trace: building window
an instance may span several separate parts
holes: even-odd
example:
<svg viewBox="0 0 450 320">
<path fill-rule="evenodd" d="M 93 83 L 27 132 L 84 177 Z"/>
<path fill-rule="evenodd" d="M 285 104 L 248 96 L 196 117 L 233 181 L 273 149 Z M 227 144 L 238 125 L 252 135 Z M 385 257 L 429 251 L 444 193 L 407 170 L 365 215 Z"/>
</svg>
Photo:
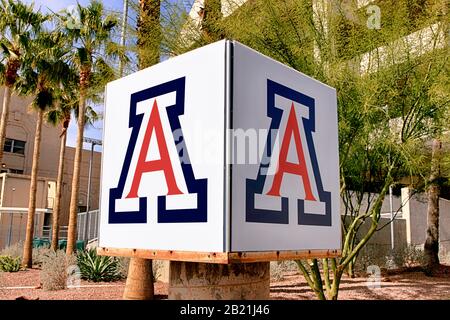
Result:
<svg viewBox="0 0 450 320">
<path fill-rule="evenodd" d="M 79 205 L 78 208 L 78 213 L 82 213 L 87 211 L 87 206 L 85 206 Z"/>
<path fill-rule="evenodd" d="M 24 172 L 24 170 L 16 169 L 9 169 L 9 173 L 18 174 L 23 174 Z"/>
<path fill-rule="evenodd" d="M 24 170 L 18 169 L 0 169 L 0 173 L 8 173 L 19 174 L 23 174 L 24 172 Z"/>
<path fill-rule="evenodd" d="M 24 141 L 13 139 L 6 138 L 5 141 L 4 148 L 4 152 L 9 152 L 23 155 L 25 150 L 25 144 L 26 142 Z"/>
</svg>

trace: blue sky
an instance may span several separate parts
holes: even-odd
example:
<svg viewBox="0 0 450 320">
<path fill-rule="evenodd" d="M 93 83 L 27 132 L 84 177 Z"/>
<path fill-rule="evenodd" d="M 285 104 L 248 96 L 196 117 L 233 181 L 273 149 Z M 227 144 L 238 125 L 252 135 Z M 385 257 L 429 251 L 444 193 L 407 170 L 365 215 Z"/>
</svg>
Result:
<svg viewBox="0 0 450 320">
<path fill-rule="evenodd" d="M 26 0 L 22 1 L 29 3 L 34 2 L 36 8 L 40 7 L 43 12 L 54 11 L 52 12 L 57 12 L 76 4 L 86 5 L 91 1 L 89 0 Z M 101 120 L 92 126 L 85 129 L 85 137 L 100 139 L 102 139 L 102 132 L 103 124 Z M 72 120 L 68 130 L 67 146 L 75 146 L 77 133 L 76 121 Z M 121 12 L 123 8 L 123 0 L 109 0 L 107 1 L 103 1 L 105 8 L 118 12 Z M 188 8 L 193 1 L 194 0 L 168 0 L 172 3 L 182 3 Z M 95 106 L 95 110 L 101 113 L 103 110 L 103 106 Z M 83 148 L 89 149 L 91 145 L 85 144 Z M 96 146 L 96 150 L 100 150 L 100 148 Z"/>
</svg>

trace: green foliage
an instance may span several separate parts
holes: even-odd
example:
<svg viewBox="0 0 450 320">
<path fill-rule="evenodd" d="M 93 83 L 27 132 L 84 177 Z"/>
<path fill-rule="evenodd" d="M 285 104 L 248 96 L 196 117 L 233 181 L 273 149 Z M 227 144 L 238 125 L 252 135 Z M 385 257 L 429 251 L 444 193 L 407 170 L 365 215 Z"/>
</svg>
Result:
<svg viewBox="0 0 450 320">
<path fill-rule="evenodd" d="M 368 16 L 365 10 L 359 10 L 350 3 L 339 2 L 324 8 L 313 11 L 310 0 L 271 1 L 265 0 L 246 1 L 230 16 L 216 21 L 227 37 L 237 40 L 261 52 L 335 88 L 337 92 L 338 107 L 341 195 L 344 204 L 342 254 L 340 258 L 323 260 L 321 264 L 315 259 L 297 262 L 306 279 L 319 298 L 337 299 L 340 280 L 345 270 L 353 265 L 357 255 L 379 227 L 381 204 L 390 185 L 395 185 L 410 178 L 408 183 L 425 184 L 428 178 L 430 155 L 426 146 L 430 137 L 449 129 L 448 112 L 450 101 L 447 96 L 450 91 L 448 65 L 449 50 L 440 48 L 440 34 L 445 34 L 446 15 L 442 1 L 437 0 L 425 6 L 418 5 L 420 1 L 386 1 L 382 3 L 381 29 L 369 29 L 366 25 Z M 437 22 L 441 23 L 432 32 L 431 39 L 425 40 L 433 46 L 430 53 L 418 54 L 415 46 L 400 37 Z M 359 238 L 355 237 L 364 223 L 370 227 Z M 363 201 L 370 191 L 373 195 L 365 205 Z"/>
<path fill-rule="evenodd" d="M 80 269 L 82 278 L 88 280 L 95 282 L 106 281 L 104 282 L 114 281 L 118 280 L 122 278 L 121 268 L 119 262 L 115 257 L 103 256 L 98 256 L 95 249 L 90 249 L 92 250 L 78 252 L 77 259 L 78 265 Z"/>
<path fill-rule="evenodd" d="M 48 20 L 48 16 L 34 11 L 34 4 L 28 5 L 21 1 L 5 0 L 0 0 L 0 48 L 0 60 L 2 67 L 0 70 L 3 74 L 0 78 L 0 84 L 5 84 L 11 86 L 15 84 L 18 72 L 26 57 L 31 51 L 31 46 L 36 36 L 41 29 L 44 22 Z"/>
<path fill-rule="evenodd" d="M 0 256 L 0 271 L 7 272 L 17 272 L 21 270 L 21 261 L 19 257 L 4 256 Z"/>
<path fill-rule="evenodd" d="M 83 67 L 92 70 L 100 63 L 100 72 L 105 72 L 104 68 L 110 64 L 99 62 L 109 55 L 116 57 L 120 54 L 119 50 L 114 50 L 115 46 L 111 39 L 112 33 L 116 27 L 118 22 L 114 15 L 105 15 L 105 11 L 103 5 L 100 1 L 93 0 L 85 7 L 77 3 L 75 15 L 79 18 L 79 23 L 73 24 L 73 15 L 65 11 L 56 15 L 58 27 L 59 30 L 70 44 L 68 54 L 68 59 L 80 72 Z M 108 69 L 107 73 L 111 72 Z"/>
<path fill-rule="evenodd" d="M 160 17 L 161 5 L 160 0 L 151 0 L 149 1 L 140 1 L 137 25 L 137 51 L 139 62 L 139 68 L 142 69 L 158 63 L 160 59 L 160 45 L 162 36 L 161 31 Z"/>
<path fill-rule="evenodd" d="M 43 262 L 48 256 L 51 252 L 51 249 L 47 246 L 43 246 L 41 247 L 33 248 L 32 255 L 32 260 L 34 265 L 37 266 L 42 267 Z M 23 254 L 23 246 L 24 246 L 23 242 L 19 242 L 7 247 L 0 251 L 0 256 L 11 256 L 12 258 L 16 258 L 21 259 Z"/>
</svg>

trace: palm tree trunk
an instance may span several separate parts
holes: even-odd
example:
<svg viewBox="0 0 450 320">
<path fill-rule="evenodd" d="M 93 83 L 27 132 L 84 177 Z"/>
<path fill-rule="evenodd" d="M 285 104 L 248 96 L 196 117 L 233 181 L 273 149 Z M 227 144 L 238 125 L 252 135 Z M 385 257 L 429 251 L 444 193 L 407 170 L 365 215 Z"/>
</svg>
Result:
<svg viewBox="0 0 450 320">
<path fill-rule="evenodd" d="M 52 219 L 52 236 L 51 249 L 55 251 L 58 249 L 59 231 L 59 222 L 61 206 L 61 201 L 62 187 L 64 171 L 64 159 L 66 147 L 67 129 L 66 125 L 64 124 L 63 132 L 60 138 L 60 150 L 59 157 L 58 172 L 56 188 L 56 192 L 54 209 Z"/>
<path fill-rule="evenodd" d="M 202 22 L 202 33 L 206 41 L 209 43 L 217 41 L 223 39 L 224 35 L 222 30 L 219 24 L 222 17 L 221 4 L 221 0 L 204 0 L 204 6 Z"/>
<path fill-rule="evenodd" d="M 11 99 L 12 91 L 10 87 L 9 86 L 5 86 L 3 101 L 2 114 L 1 113 L 0 124 L 0 162 L 1 162 L 3 158 L 4 146 L 6 135 L 6 130 L 9 112 L 10 103 Z"/>
<path fill-rule="evenodd" d="M 161 29 L 160 24 L 160 0 L 150 0 L 152 1 L 139 0 L 140 8 L 138 23 L 137 27 L 138 31 L 138 44 L 139 67 L 142 69 L 158 63 L 160 59 Z M 152 260 L 137 258 L 131 258 L 130 261 L 126 285 L 123 296 L 124 299 L 143 300 L 149 300 L 153 299 L 154 285 L 153 281 Z"/>
<path fill-rule="evenodd" d="M 442 143 L 438 139 L 434 139 L 432 149 L 431 169 L 430 180 L 430 185 L 428 189 L 428 199 L 427 222 L 426 240 L 424 245 L 425 261 L 425 269 L 428 275 L 432 275 L 440 263 L 439 260 L 439 191 L 439 185 L 437 181 L 440 176 L 440 166 Z"/>
<path fill-rule="evenodd" d="M 78 126 L 77 137 L 74 161 L 73 175 L 71 189 L 71 196 L 69 216 L 68 234 L 66 254 L 70 255 L 76 250 L 77 230 L 78 200 L 79 196 L 79 186 L 81 166 L 84 133 L 86 100 L 86 91 L 90 73 L 90 66 L 88 70 L 82 70 L 80 73 L 80 97 L 78 115 Z"/>
<path fill-rule="evenodd" d="M 138 31 L 137 36 L 137 43 L 140 69 L 146 68 L 152 65 L 159 63 L 160 57 L 160 49 L 162 34 L 161 35 L 160 18 L 160 0 L 139 0 L 140 8 L 137 26 Z"/>
<path fill-rule="evenodd" d="M 32 166 L 30 187 L 28 212 L 27 221 L 26 236 L 23 253 L 22 265 L 27 268 L 32 268 L 32 245 L 34 229 L 34 217 L 36 209 L 36 205 L 37 183 L 39 163 L 40 151 L 41 135 L 43 118 L 44 112 L 39 109 L 38 113 L 38 117 L 36 126 Z"/>
<path fill-rule="evenodd" d="M 153 299 L 154 295 L 153 277 L 152 270 L 152 260 L 137 258 L 131 258 L 130 260 L 129 269 L 124 292 L 123 299 L 128 300 L 149 300 Z"/>
</svg>

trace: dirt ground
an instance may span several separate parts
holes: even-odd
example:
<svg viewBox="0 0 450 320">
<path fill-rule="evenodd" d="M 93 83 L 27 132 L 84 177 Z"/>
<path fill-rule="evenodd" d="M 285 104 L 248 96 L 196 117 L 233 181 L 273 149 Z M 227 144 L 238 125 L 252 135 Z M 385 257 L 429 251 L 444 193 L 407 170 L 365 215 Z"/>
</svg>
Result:
<svg viewBox="0 0 450 320">
<path fill-rule="evenodd" d="M 344 276 L 341 282 L 338 299 L 341 300 L 450 300 L 450 277 L 446 276 L 432 277 L 425 276 L 423 272 L 403 272 L 398 274 L 381 276 L 378 283 L 373 282 L 367 277 L 361 277 L 351 278 Z M 271 282 L 271 299 L 294 300 L 307 300 L 316 299 L 315 295 L 311 290 L 302 276 L 294 274 L 285 275 L 283 280 L 275 282 Z"/>
<path fill-rule="evenodd" d="M 415 300 L 419 299 L 450 300 L 450 280 L 449 276 L 427 277 L 421 272 L 403 272 L 392 275 L 385 275 L 380 278 L 379 287 L 368 281 L 368 277 L 359 277 L 352 279 L 344 277 L 341 284 L 339 299 L 344 300 Z M 94 283 L 85 281 L 81 281 L 81 287 L 57 291 L 45 291 L 40 288 L 39 274 L 40 270 L 35 269 L 13 273 L 0 273 L 0 299 L 29 299 L 52 300 L 110 300 L 121 299 L 125 283 L 124 281 L 109 283 Z M 293 272 L 284 274 L 281 280 L 271 282 L 271 299 L 284 300 L 303 300 L 316 299 L 303 277 Z M 155 285 L 156 299 L 167 299 L 167 284 L 158 281 Z M 368 283 L 373 286 L 368 287 Z"/>
<path fill-rule="evenodd" d="M 113 282 L 101 282 L 95 283 L 82 280 L 79 288 L 73 288 L 55 291 L 46 291 L 40 288 L 40 269 L 27 269 L 29 270 L 12 273 L 4 273 L 0 272 L 0 300 L 12 300 L 16 299 L 43 300 L 120 300 L 122 296 L 125 284 L 125 280 Z M 167 298 L 167 285 L 158 281 L 155 285 L 155 289 L 156 299 L 162 299 Z"/>
</svg>

